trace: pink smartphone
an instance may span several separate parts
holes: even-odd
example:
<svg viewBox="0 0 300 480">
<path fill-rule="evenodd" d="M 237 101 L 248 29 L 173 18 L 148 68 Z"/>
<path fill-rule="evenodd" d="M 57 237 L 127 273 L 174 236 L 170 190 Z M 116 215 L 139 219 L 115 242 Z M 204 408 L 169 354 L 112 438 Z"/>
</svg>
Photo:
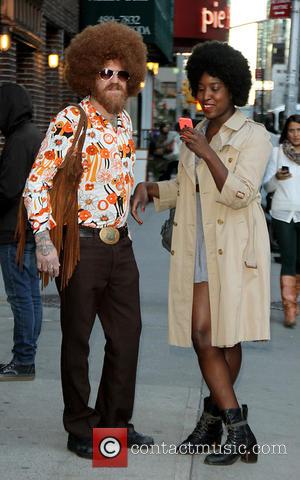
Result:
<svg viewBox="0 0 300 480">
<path fill-rule="evenodd" d="M 180 130 L 181 130 L 186 127 L 194 128 L 193 127 L 193 123 L 191 118 L 180 117 L 178 121 L 179 123 Z"/>
</svg>

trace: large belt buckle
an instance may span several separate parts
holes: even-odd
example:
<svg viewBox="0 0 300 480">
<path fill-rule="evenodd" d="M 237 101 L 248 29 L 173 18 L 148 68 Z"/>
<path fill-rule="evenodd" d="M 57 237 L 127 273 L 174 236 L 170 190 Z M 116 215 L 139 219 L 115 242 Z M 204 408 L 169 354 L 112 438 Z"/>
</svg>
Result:
<svg viewBox="0 0 300 480">
<path fill-rule="evenodd" d="M 120 238 L 120 233 L 116 228 L 112 227 L 104 227 L 100 230 L 99 235 L 100 239 L 105 243 L 111 245 L 117 244 Z"/>
</svg>

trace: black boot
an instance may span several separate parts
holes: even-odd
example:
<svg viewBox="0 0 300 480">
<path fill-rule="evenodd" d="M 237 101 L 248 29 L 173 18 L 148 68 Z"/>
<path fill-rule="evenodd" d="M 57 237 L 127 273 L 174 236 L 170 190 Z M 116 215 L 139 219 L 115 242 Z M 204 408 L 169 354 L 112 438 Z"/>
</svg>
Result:
<svg viewBox="0 0 300 480">
<path fill-rule="evenodd" d="M 146 447 L 154 445 L 154 439 L 151 437 L 142 433 L 137 433 L 139 432 L 135 431 L 134 427 L 132 424 L 128 424 L 127 443 L 127 447 L 130 448 L 135 445 L 142 447 Z"/>
<path fill-rule="evenodd" d="M 220 451 L 208 455 L 205 459 L 204 463 L 211 465 L 232 465 L 238 458 L 247 463 L 253 463 L 257 462 L 257 442 L 255 437 L 248 424 L 243 412 L 246 413 L 248 407 L 244 406 L 243 410 L 239 408 L 235 409 L 228 409 L 221 412 L 223 420 L 227 429 L 228 435 L 225 444 L 221 447 Z"/>
<path fill-rule="evenodd" d="M 222 426 L 222 421 L 220 411 L 217 406 L 212 403 L 210 397 L 206 397 L 204 400 L 204 410 L 194 430 L 177 448 L 177 453 L 185 454 L 206 453 L 209 451 L 209 447 L 213 445 L 220 445 L 223 431 Z"/>
</svg>

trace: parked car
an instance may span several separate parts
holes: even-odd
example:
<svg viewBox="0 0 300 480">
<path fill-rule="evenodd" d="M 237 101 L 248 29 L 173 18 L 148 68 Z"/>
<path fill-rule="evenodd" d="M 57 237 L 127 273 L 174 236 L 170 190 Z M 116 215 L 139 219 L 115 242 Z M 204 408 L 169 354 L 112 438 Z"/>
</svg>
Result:
<svg viewBox="0 0 300 480">
<path fill-rule="evenodd" d="M 273 124 L 274 128 L 277 132 L 281 132 L 282 130 L 285 119 L 284 115 L 285 111 L 285 105 L 280 105 L 276 107 L 276 108 L 268 110 L 267 114 L 271 116 L 272 116 Z M 300 113 L 300 103 L 298 103 L 296 107 L 296 112 L 294 113 Z"/>
</svg>

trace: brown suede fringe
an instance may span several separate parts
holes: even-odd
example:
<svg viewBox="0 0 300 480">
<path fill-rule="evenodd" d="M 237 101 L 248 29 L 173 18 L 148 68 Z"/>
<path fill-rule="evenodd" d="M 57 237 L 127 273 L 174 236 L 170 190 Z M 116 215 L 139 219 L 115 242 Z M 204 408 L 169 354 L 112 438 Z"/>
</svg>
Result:
<svg viewBox="0 0 300 480">
<path fill-rule="evenodd" d="M 68 104 L 75 106 L 80 112 L 80 116 L 73 142 L 67 153 L 64 161 L 58 170 L 53 180 L 53 187 L 49 190 L 50 200 L 53 216 L 57 225 L 50 230 L 50 237 L 58 253 L 61 262 L 60 281 L 60 290 L 64 289 L 68 283 L 80 258 L 79 230 L 78 223 L 78 189 L 83 172 L 82 161 L 82 150 L 85 139 L 88 121 L 86 113 L 80 105 L 76 104 Z M 18 241 L 17 256 L 17 262 L 21 267 L 23 259 L 26 237 L 27 212 L 24 203 L 24 198 L 22 197 L 19 210 L 16 237 Z M 49 278 L 49 274 L 41 271 L 42 287 L 48 286 Z"/>
</svg>

